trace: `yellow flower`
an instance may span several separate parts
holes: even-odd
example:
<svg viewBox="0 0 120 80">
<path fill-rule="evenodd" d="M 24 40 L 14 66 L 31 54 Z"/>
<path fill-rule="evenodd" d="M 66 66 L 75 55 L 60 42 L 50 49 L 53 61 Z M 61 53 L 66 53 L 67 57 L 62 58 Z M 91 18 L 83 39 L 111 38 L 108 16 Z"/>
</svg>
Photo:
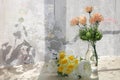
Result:
<svg viewBox="0 0 120 80">
<path fill-rule="evenodd" d="M 59 54 L 59 58 L 62 59 L 65 57 L 65 52 L 63 51 L 62 50 Z"/>
<path fill-rule="evenodd" d="M 63 60 L 62 58 L 61 64 L 66 64 L 68 62 L 66 58 L 64 58 Z"/>
<path fill-rule="evenodd" d="M 75 61 L 75 64 L 78 64 L 78 59 L 75 59 L 74 63 Z"/>
<path fill-rule="evenodd" d="M 75 18 L 73 18 L 70 23 L 71 23 L 72 26 L 78 25 L 79 23 L 79 18 L 77 17 Z"/>
<path fill-rule="evenodd" d="M 74 56 L 72 55 L 67 58 L 71 60 L 71 61 L 74 60 Z"/>
<path fill-rule="evenodd" d="M 87 6 L 85 9 L 86 12 L 91 13 L 93 9 L 93 7 L 91 6 Z"/>
<path fill-rule="evenodd" d="M 80 16 L 79 19 L 79 23 L 83 25 L 86 25 L 87 20 L 85 16 Z"/>
<path fill-rule="evenodd" d="M 64 73 L 67 74 L 71 74 L 69 73 L 73 72 L 73 70 L 77 67 L 78 63 L 79 63 L 77 57 L 76 59 L 73 55 L 67 56 L 66 56 L 64 51 L 61 51 L 59 54 L 59 58 L 60 56 L 58 63 L 59 64 L 58 68 L 58 72 Z"/>
<path fill-rule="evenodd" d="M 71 70 L 75 67 L 74 66 L 73 64 L 69 64 L 67 68 Z"/>
<path fill-rule="evenodd" d="M 58 72 L 62 72 L 64 68 L 61 66 L 58 67 Z"/>
<path fill-rule="evenodd" d="M 58 62 L 58 64 L 61 64 L 62 59 L 59 59 Z"/>
<path fill-rule="evenodd" d="M 65 74 L 70 74 L 72 71 L 73 70 L 67 69 L 65 72 Z"/>
</svg>

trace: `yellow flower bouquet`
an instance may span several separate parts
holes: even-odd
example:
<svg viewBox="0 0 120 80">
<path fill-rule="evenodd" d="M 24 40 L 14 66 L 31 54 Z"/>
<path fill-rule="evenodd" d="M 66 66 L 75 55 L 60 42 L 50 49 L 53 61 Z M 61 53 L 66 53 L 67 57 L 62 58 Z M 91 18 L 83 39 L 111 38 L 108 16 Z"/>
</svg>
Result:
<svg viewBox="0 0 120 80">
<path fill-rule="evenodd" d="M 83 58 L 79 57 L 81 58 L 78 58 L 73 55 L 68 55 L 64 52 L 66 51 L 60 51 L 57 58 L 57 62 L 56 60 L 57 64 L 56 63 L 57 67 L 57 72 L 58 76 L 65 78 L 63 77 L 68 77 L 71 79 L 69 80 L 75 79 L 79 79 L 83 80 L 87 78 L 88 80 L 90 78 L 91 72 L 91 67 L 89 61 L 83 60 Z M 71 77 L 72 76 L 74 77 Z"/>
<path fill-rule="evenodd" d="M 56 54 L 52 54 L 56 57 L 52 59 L 49 61 L 49 63 L 48 68 L 51 73 L 55 73 L 56 74 L 57 72 L 58 80 L 60 77 L 60 80 L 67 80 L 65 79 L 70 80 L 79 80 L 77 79 L 84 80 L 89 80 L 91 73 L 91 69 L 90 62 L 86 60 L 83 59 L 83 58 L 75 56 L 76 55 L 70 55 L 65 52 L 65 51 L 61 51 Z"/>
<path fill-rule="evenodd" d="M 76 58 L 72 55 L 67 56 L 64 51 L 61 51 L 59 54 L 58 61 L 57 62 L 58 66 L 58 70 L 57 71 L 58 75 L 63 76 L 67 76 L 72 73 L 75 69 L 77 69 L 79 62 L 78 58 Z"/>
</svg>

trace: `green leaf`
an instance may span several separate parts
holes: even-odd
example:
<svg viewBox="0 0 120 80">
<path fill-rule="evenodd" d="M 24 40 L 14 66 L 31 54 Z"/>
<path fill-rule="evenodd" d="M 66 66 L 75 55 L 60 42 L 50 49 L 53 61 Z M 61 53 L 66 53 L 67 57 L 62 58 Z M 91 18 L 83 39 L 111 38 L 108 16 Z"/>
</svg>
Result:
<svg viewBox="0 0 120 80">
<path fill-rule="evenodd" d="M 78 78 L 81 79 L 82 78 L 81 75 L 78 75 Z"/>
<path fill-rule="evenodd" d="M 89 40 L 91 37 L 91 33 L 89 31 L 86 33 L 86 36 Z"/>
<path fill-rule="evenodd" d="M 99 30 L 98 32 L 97 30 L 96 35 L 95 37 L 96 41 L 101 40 L 102 36 L 102 34 Z"/>
<path fill-rule="evenodd" d="M 57 71 L 58 76 L 62 76 L 62 72 L 59 72 Z"/>
<path fill-rule="evenodd" d="M 87 40 L 89 39 L 85 36 L 81 36 L 81 39 L 83 40 Z"/>
<path fill-rule="evenodd" d="M 80 61 L 83 60 L 82 56 L 81 58 L 80 56 Z"/>
</svg>

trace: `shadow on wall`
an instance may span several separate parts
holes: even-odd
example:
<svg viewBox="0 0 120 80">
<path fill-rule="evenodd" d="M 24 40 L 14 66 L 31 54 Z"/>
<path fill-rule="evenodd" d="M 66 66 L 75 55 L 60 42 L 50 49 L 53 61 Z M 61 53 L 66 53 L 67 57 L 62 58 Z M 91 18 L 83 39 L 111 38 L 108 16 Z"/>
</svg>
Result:
<svg viewBox="0 0 120 80">
<path fill-rule="evenodd" d="M 44 7 L 45 11 L 44 10 L 45 18 L 45 62 L 40 72 L 38 80 L 47 80 L 51 78 L 51 80 L 57 79 L 55 75 L 53 73 L 53 76 L 52 76 L 48 74 L 45 73 L 49 73 L 48 67 L 49 63 L 48 63 L 50 59 L 56 59 L 57 55 L 60 52 L 58 51 L 65 50 L 65 43 L 66 45 L 65 37 L 66 31 L 65 33 L 66 29 L 65 27 L 66 25 L 66 16 L 65 18 L 66 14 L 65 16 L 66 9 L 65 11 L 66 7 L 65 8 L 66 4 L 66 1 L 56 0 L 58 1 L 54 0 L 44 0 L 45 8 Z M 63 10 L 60 10 L 61 9 Z"/>
<path fill-rule="evenodd" d="M 44 0 L 45 7 L 44 11 L 45 10 L 45 42 L 46 47 L 45 52 L 45 62 L 46 62 L 43 67 L 43 68 L 47 66 L 47 62 L 52 58 L 53 59 L 55 59 L 57 54 L 60 50 L 64 50 L 65 48 L 65 43 L 66 45 L 65 38 L 65 27 L 66 23 L 65 10 L 65 1 L 58 0 L 55 2 L 56 0 Z M 26 32 L 26 27 L 20 23 L 24 22 L 24 17 L 23 19 L 22 17 L 18 19 L 18 23 L 14 26 L 17 31 L 16 31 L 13 33 L 14 39 L 13 45 L 8 42 L 6 42 L 1 45 L 0 52 L 0 66 L 6 66 L 3 68 L 8 68 L 12 69 L 11 71 L 15 70 L 16 73 L 16 69 L 14 67 L 17 65 L 19 65 L 20 68 L 22 68 L 27 69 L 22 71 L 24 72 L 29 69 L 24 68 L 24 66 L 32 67 L 29 65 L 31 64 L 32 66 L 34 62 L 35 63 L 36 50 L 35 49 L 27 39 L 26 37 L 29 35 L 27 31 Z M 42 70 L 40 73 L 41 76 L 42 71 L 45 71 L 42 68 Z M 60 3 L 64 3 L 61 7 Z M 63 10 L 59 11 L 62 7 Z M 33 66 L 31 69 L 32 69 L 35 67 Z M 28 65 L 25 65 L 26 64 Z M 22 67 L 21 66 L 22 64 Z M 21 73 L 22 75 L 22 72 Z"/>
<path fill-rule="evenodd" d="M 114 34 L 112 35 L 120 34 L 120 30 L 115 30 L 117 31 L 103 31 L 103 34 L 107 35 L 108 34 Z"/>
<path fill-rule="evenodd" d="M 54 0 L 44 0 L 45 8 L 44 7 L 45 21 L 45 47 L 46 45 L 45 50 L 45 62 L 47 62 L 50 60 L 48 59 L 54 58 L 55 58 L 55 57 L 59 51 L 64 50 L 65 50 L 65 42 L 66 44 L 65 40 L 65 36 L 66 32 L 65 33 L 66 29 L 65 31 L 66 27 L 65 29 L 66 23 L 66 19 L 65 15 L 66 17 L 65 12 L 66 11 L 65 8 L 66 4 L 65 1 L 57 0 L 58 1 Z M 63 5 L 60 5 L 61 4 Z M 60 10 L 61 9 L 63 10 Z"/>
<path fill-rule="evenodd" d="M 9 44 L 9 42 L 6 42 L 1 45 L 0 54 L 0 58 L 1 56 L 0 61 L 0 66 L 4 66 L 6 67 L 15 65 L 28 64 L 34 63 L 35 52 L 36 54 L 35 50 L 25 38 L 26 36 L 27 38 L 27 32 L 24 26 L 19 25 L 21 24 L 17 24 L 16 23 L 15 28 L 22 27 L 23 33 L 21 30 L 17 30 L 17 31 L 13 33 L 14 38 L 15 36 L 14 45 Z M 19 19 L 20 21 L 24 19 L 22 18 Z"/>
<path fill-rule="evenodd" d="M 34 59 L 33 61 L 34 58 L 33 57 L 35 56 L 35 52 L 33 51 L 31 46 L 28 42 L 24 40 L 23 42 L 16 46 L 18 47 L 14 48 L 10 45 L 9 44 L 8 42 L 7 42 L 3 44 L 2 45 L 2 46 L 0 50 L 1 58 L 0 57 L 1 61 L 0 59 L 0 65 L 9 66 L 15 65 L 28 64 L 34 63 Z M 31 56 L 30 52 L 31 54 L 31 49 L 33 53 L 32 54 Z"/>
</svg>

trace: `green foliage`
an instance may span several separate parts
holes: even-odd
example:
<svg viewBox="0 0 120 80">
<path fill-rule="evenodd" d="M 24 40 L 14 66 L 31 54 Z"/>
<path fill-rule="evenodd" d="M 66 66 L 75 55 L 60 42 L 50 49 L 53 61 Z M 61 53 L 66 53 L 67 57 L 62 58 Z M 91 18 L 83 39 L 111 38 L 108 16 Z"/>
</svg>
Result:
<svg viewBox="0 0 120 80">
<path fill-rule="evenodd" d="M 94 42 L 98 41 L 102 39 L 102 33 L 98 30 L 97 26 L 93 26 L 95 27 L 84 28 L 79 30 L 79 35 L 80 39 L 84 40 L 85 41 L 94 41 Z"/>
<path fill-rule="evenodd" d="M 57 72 L 58 74 L 58 76 L 63 77 L 68 77 L 68 74 L 64 74 L 61 72 Z"/>
<path fill-rule="evenodd" d="M 80 61 L 83 60 L 82 56 L 81 58 L 80 56 Z"/>
<path fill-rule="evenodd" d="M 78 75 L 78 78 L 81 79 L 82 78 L 81 75 Z"/>
</svg>

